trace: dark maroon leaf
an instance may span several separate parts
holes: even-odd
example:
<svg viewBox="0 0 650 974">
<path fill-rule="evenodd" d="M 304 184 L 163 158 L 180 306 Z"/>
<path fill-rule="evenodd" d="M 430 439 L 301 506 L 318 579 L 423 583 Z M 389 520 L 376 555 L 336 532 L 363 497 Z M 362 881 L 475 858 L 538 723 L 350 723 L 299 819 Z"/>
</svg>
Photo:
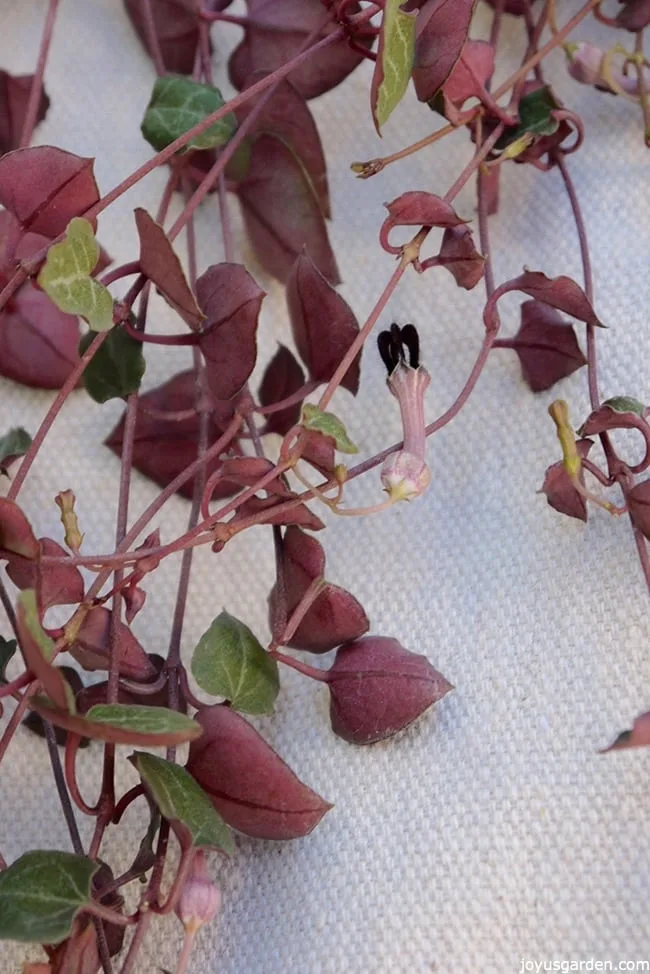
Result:
<svg viewBox="0 0 650 974">
<path fill-rule="evenodd" d="M 352 744 L 370 744 L 390 737 L 410 724 L 454 687 L 431 665 L 426 657 L 408 651 L 394 638 L 369 636 L 340 647 L 337 652 L 335 662 L 326 675 L 331 696 L 330 713 L 332 728 L 336 734 Z"/>
<path fill-rule="evenodd" d="M 573 326 L 563 320 L 557 311 L 541 301 L 531 300 L 522 303 L 520 328 L 514 338 L 506 342 L 506 347 L 513 348 L 520 360 L 523 377 L 533 392 L 539 392 L 550 388 L 558 381 L 586 365 L 587 361 L 579 345 Z"/>
<path fill-rule="evenodd" d="M 78 604 L 83 600 L 85 590 L 83 578 L 75 566 L 63 563 L 59 565 L 50 564 L 42 565 L 39 561 L 15 555 L 7 564 L 7 574 L 18 589 L 34 588 L 36 592 L 40 611 L 45 612 L 50 606 Z M 48 538 L 41 538 L 39 542 L 41 555 L 52 557 L 67 556 L 67 552 L 53 540 Z"/>
<path fill-rule="evenodd" d="M 285 79 L 279 85 L 258 116 L 251 132 L 273 134 L 282 140 L 300 160 L 308 175 L 319 202 L 324 217 L 331 217 L 325 158 L 319 133 L 311 112 L 304 98 L 289 80 Z M 266 92 L 245 103 L 237 112 L 238 121 L 243 121 Z M 246 88 L 265 77 L 266 72 L 258 72 L 248 79 Z"/>
<path fill-rule="evenodd" d="M 230 399 L 239 392 L 253 371 L 257 354 L 256 338 L 260 308 L 265 294 L 242 265 L 230 263 L 211 265 L 199 278 L 196 286 L 198 301 L 206 317 L 205 334 L 201 337 L 200 348 L 206 360 L 206 375 L 211 392 L 218 399 Z"/>
<path fill-rule="evenodd" d="M 307 173 L 299 159 L 281 139 L 267 134 L 258 137 L 252 146 L 249 171 L 246 177 L 237 187 L 247 230 L 258 258 L 268 272 L 285 282 L 297 257 L 307 248 L 318 269 L 333 285 L 340 281 L 338 269 L 329 241 L 326 224 L 316 193 Z"/>
<path fill-rule="evenodd" d="M 468 40 L 462 50 L 460 57 L 442 88 L 442 93 L 446 117 L 456 124 L 458 120 L 460 110 L 467 99 L 473 97 L 483 98 L 485 94 L 485 84 L 492 76 L 494 69 L 494 52 L 492 47 L 487 41 L 473 40 Z"/>
<path fill-rule="evenodd" d="M 625 5 L 615 18 L 617 25 L 629 31 L 636 32 L 641 31 L 650 24 L 650 0 L 623 0 Z"/>
<path fill-rule="evenodd" d="M 283 345 L 279 345 L 278 350 L 266 368 L 259 390 L 259 401 L 262 406 L 268 406 L 280 402 L 299 390 L 305 383 L 305 374 L 292 352 Z M 296 403 L 269 415 L 267 419 L 265 431 L 279 434 L 283 436 L 298 422 L 301 410 L 301 402 Z"/>
<path fill-rule="evenodd" d="M 476 249 L 472 232 L 468 227 L 449 227 L 444 231 L 440 253 L 438 258 L 440 265 L 450 271 L 459 286 L 471 291 L 483 277 L 485 259 Z"/>
<path fill-rule="evenodd" d="M 155 30 L 165 68 L 171 73 L 192 74 L 199 36 L 198 23 L 199 0 L 151 0 L 151 8 Z M 146 27 L 145 0 L 125 0 L 126 9 L 141 42 L 147 51 L 151 55 Z M 222 9 L 228 4 L 222 3 L 217 8 L 213 5 L 212 9 Z"/>
<path fill-rule="evenodd" d="M 505 0 L 503 8 L 504 12 L 518 16 L 523 16 L 531 4 L 536 2 L 536 0 Z M 497 0 L 485 0 L 491 7 L 496 8 Z"/>
<path fill-rule="evenodd" d="M 650 480 L 646 480 L 638 483 L 627 493 L 625 498 L 630 515 L 635 525 L 643 534 L 646 538 L 650 539 Z"/>
<path fill-rule="evenodd" d="M 189 370 L 178 374 L 167 382 L 139 397 L 138 401 L 133 461 L 135 468 L 161 486 L 167 486 L 198 457 L 199 429 L 199 415 L 195 411 L 190 417 L 177 420 L 172 414 L 195 409 L 196 403 L 196 379 L 193 371 Z M 124 416 L 104 442 L 117 456 L 121 456 L 124 431 Z M 221 480 L 216 486 L 212 497 L 227 497 L 236 492 L 237 487 Z M 214 443 L 220 435 L 221 425 L 213 416 L 210 428 L 209 443 Z M 181 495 L 191 499 L 194 488 L 193 476 L 178 490 Z M 216 456 L 206 466 L 206 477 L 210 476 L 221 464 L 221 460 Z M 172 418 L 165 418 L 165 413 L 171 414 Z M 155 411 L 154 416 L 149 413 L 150 409 Z"/>
<path fill-rule="evenodd" d="M 627 397 L 617 397 L 604 403 L 599 408 L 591 413 L 580 429 L 580 434 L 587 436 L 596 435 L 609 430 L 624 428 L 638 428 L 646 422 L 643 418 L 644 408 L 640 401 Z"/>
<path fill-rule="evenodd" d="M 52 146 L 40 146 L 14 150 L 0 158 L 0 203 L 18 219 L 24 229 L 52 238 L 64 231 L 71 219 L 82 214 L 99 200 L 99 193 L 93 172 L 94 159 L 81 157 Z"/>
<path fill-rule="evenodd" d="M 19 144 L 34 76 L 30 75 L 16 76 L 0 69 L 0 155 L 16 148 Z M 36 121 L 37 123 L 43 120 L 51 102 L 43 89 L 40 98 Z"/>
<path fill-rule="evenodd" d="M 44 389 L 60 389 L 78 363 L 79 323 L 78 317 L 61 312 L 44 292 L 36 288 L 31 282 L 26 282 L 9 302 L 0 318 L 0 374 L 10 379 L 32 387 Z"/>
<path fill-rule="evenodd" d="M 254 25 L 246 28 L 244 38 L 230 57 L 229 66 L 230 79 L 236 88 L 242 90 L 252 73 L 258 71 L 271 72 L 281 67 L 299 52 L 308 36 L 324 22 L 321 0 L 247 0 L 248 16 Z M 292 72 L 291 82 L 305 99 L 313 98 L 335 87 L 361 62 L 363 56 L 356 52 L 343 40 L 316 53 Z M 321 29 L 322 38 L 337 29 L 337 24 L 331 20 Z M 345 12 L 351 16 L 360 9 L 358 5 L 350 3 Z"/>
<path fill-rule="evenodd" d="M 405 226 L 454 227 L 468 222 L 459 217 L 451 205 L 439 196 L 421 191 L 408 191 L 389 203 L 385 204 L 389 214 L 382 226 L 380 233 L 380 243 L 387 252 L 394 254 L 400 254 L 403 247 L 391 245 L 389 241 L 390 232 L 396 227 Z"/>
<path fill-rule="evenodd" d="M 275 468 L 275 464 L 265 458 L 248 456 L 227 458 L 222 463 L 222 473 L 225 480 L 240 487 L 253 487 L 267 474 Z M 294 496 L 282 477 L 277 477 L 265 484 L 263 489 L 284 498 Z"/>
<path fill-rule="evenodd" d="M 336 448 L 334 439 L 316 431 L 308 431 L 308 436 L 303 434 L 304 438 L 301 458 L 311 465 L 327 478 L 332 476 L 336 463 L 335 452 Z"/>
<path fill-rule="evenodd" d="M 308 835 L 332 806 L 299 780 L 290 768 L 264 740 L 248 721 L 229 706 L 216 705 L 198 710 L 196 718 L 203 729 L 203 735 L 190 746 L 187 769 L 210 797 L 216 809 L 230 826 L 252 837 L 281 840 L 296 838 Z"/>
<path fill-rule="evenodd" d="M 71 654 L 87 671 L 107 670 L 109 665 L 111 614 L 110 610 L 102 606 L 94 606 L 85 617 L 74 643 L 68 648 Z M 127 626 L 120 621 L 118 638 L 119 656 L 119 671 L 122 676 L 141 681 L 147 681 L 156 675 L 155 670 L 145 651 Z"/>
<path fill-rule="evenodd" d="M 413 78 L 417 95 L 420 101 L 430 101 L 441 88 L 451 73 L 460 56 L 466 41 L 473 12 L 476 5 L 476 0 L 427 0 L 420 9 L 418 14 L 415 59 Z"/>
<path fill-rule="evenodd" d="M 228 523 L 234 523 L 266 511 L 265 523 L 275 525 L 297 525 L 308 530 L 315 531 L 323 529 L 325 525 L 306 504 L 302 503 L 290 509 L 282 509 L 287 502 L 298 498 L 298 494 L 290 493 L 288 497 L 277 497 L 265 498 L 253 497 L 246 501 L 239 507 L 236 515 Z M 278 507 L 277 513 L 273 510 Z"/>
<path fill-rule="evenodd" d="M 287 646 L 315 653 L 324 653 L 345 642 L 351 641 L 363 635 L 369 627 L 369 622 L 362 606 L 348 591 L 327 582 L 322 591 L 310 607 Z M 282 567 L 287 599 L 287 614 L 291 614 L 312 582 L 325 573 L 325 555 L 319 541 L 305 534 L 298 526 L 287 527 L 284 537 Z M 269 596 L 270 616 L 276 639 L 282 635 L 276 624 L 279 620 L 280 612 L 278 587 L 276 583 Z"/>
<path fill-rule="evenodd" d="M 0 558 L 6 558 L 12 555 L 18 555 L 28 559 L 38 559 L 40 552 L 40 547 L 27 518 L 17 504 L 5 498 L 0 498 Z"/>
<path fill-rule="evenodd" d="M 563 276 L 551 279 L 541 272 L 525 271 L 521 276 L 506 282 L 494 291 L 484 309 L 484 322 L 487 329 L 492 330 L 498 326 L 497 303 L 500 297 L 511 291 L 520 290 L 537 300 L 594 326 L 602 326 L 584 291 L 570 278 Z"/>
<path fill-rule="evenodd" d="M 166 300 L 192 329 L 197 329 L 203 321 L 204 317 L 188 284 L 180 262 L 163 228 L 142 208 L 136 208 L 135 217 L 140 243 L 140 267 L 142 272 L 158 289 Z"/>
<path fill-rule="evenodd" d="M 621 733 L 617 738 L 612 745 L 604 749 L 601 753 L 606 753 L 615 750 L 650 746 L 650 711 L 641 715 L 634 720 L 632 729 Z"/>
<path fill-rule="evenodd" d="M 323 276 L 308 254 L 301 254 L 295 262 L 287 281 L 287 301 L 293 335 L 298 351 L 308 369 L 311 378 L 320 382 L 327 382 L 333 375 L 347 352 L 359 334 L 359 327 L 355 316 L 349 306 Z M 341 385 L 353 394 L 358 391 L 360 374 L 360 352 L 344 376 Z"/>
<path fill-rule="evenodd" d="M 548 468 L 540 492 L 546 495 L 548 504 L 559 512 L 586 522 L 588 518 L 588 513 L 586 499 L 576 490 L 567 473 L 561 460 Z M 580 457 L 587 457 L 593 443 L 588 439 L 577 440 L 576 446 Z M 582 484 L 584 484 L 584 473 L 582 468 L 579 475 Z"/>
</svg>

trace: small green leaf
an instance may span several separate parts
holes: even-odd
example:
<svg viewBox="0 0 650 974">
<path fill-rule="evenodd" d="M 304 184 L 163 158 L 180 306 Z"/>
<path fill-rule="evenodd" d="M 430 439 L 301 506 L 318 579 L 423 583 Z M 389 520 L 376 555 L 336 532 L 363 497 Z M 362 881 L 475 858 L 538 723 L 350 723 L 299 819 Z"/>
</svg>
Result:
<svg viewBox="0 0 650 974">
<path fill-rule="evenodd" d="M 32 442 L 32 438 L 23 427 L 16 427 L 9 430 L 4 436 L 0 437 L 0 473 L 7 475 L 9 463 L 13 460 L 26 454 Z"/>
<path fill-rule="evenodd" d="M 543 86 L 522 97 L 519 104 L 519 120 L 518 124 L 507 129 L 495 145 L 496 151 L 502 151 L 513 143 L 517 144 L 511 148 L 508 155 L 512 156 L 523 151 L 531 144 L 535 137 L 550 135 L 557 131 L 559 123 L 552 113 L 560 107 L 549 86 Z"/>
<path fill-rule="evenodd" d="M 304 404 L 302 414 L 302 424 L 306 429 L 318 431 L 334 439 L 337 449 L 341 452 L 350 454 L 357 453 L 358 449 L 348 436 L 345 427 L 335 414 L 322 411 L 316 406 L 311 404 Z"/>
<path fill-rule="evenodd" d="M 36 595 L 34 589 L 27 589 L 20 593 L 18 600 L 24 611 L 24 621 L 29 633 L 38 647 L 44 659 L 48 662 L 52 660 L 54 652 L 54 643 L 44 630 L 40 621 Z"/>
<path fill-rule="evenodd" d="M 225 104 L 220 90 L 212 86 L 201 84 L 185 77 L 174 75 L 167 75 L 156 80 L 151 99 L 145 113 L 141 127 L 142 135 L 158 152 Z M 229 113 L 187 144 L 186 149 L 209 149 L 224 146 L 229 140 L 238 126 L 234 114 Z"/>
<path fill-rule="evenodd" d="M 93 400 L 101 404 L 113 398 L 124 398 L 131 393 L 138 391 L 146 366 L 142 348 L 142 343 L 133 338 L 120 326 L 112 330 L 85 369 L 83 375 L 84 386 Z M 96 332 L 90 331 L 80 339 L 79 354 L 83 355 L 96 336 Z"/>
<path fill-rule="evenodd" d="M 98 863 L 84 857 L 64 852 L 36 850 L 26 853 L 0 874 L 0 938 L 27 942 L 55 944 L 69 936 L 76 913 L 90 901 L 92 877 L 99 867 Z"/>
<path fill-rule="evenodd" d="M 641 417 L 643 417 L 646 408 L 644 404 L 632 397 L 623 397 L 614 397 L 604 402 L 603 405 L 608 407 L 618 413 L 634 413 Z"/>
<path fill-rule="evenodd" d="M 17 648 L 17 642 L 15 639 L 11 640 L 6 640 L 4 637 L 0 636 L 0 683 L 6 683 L 6 667 L 16 652 Z"/>
<path fill-rule="evenodd" d="M 235 850 L 232 834 L 206 794 L 191 775 L 183 768 L 166 760 L 145 752 L 136 752 L 130 758 L 161 813 L 173 825 L 178 822 L 183 830 L 189 832 L 193 846 L 217 848 L 231 853 Z"/>
<path fill-rule="evenodd" d="M 97 704 L 87 711 L 86 718 L 94 724 L 103 724 L 129 731 L 151 735 L 188 734 L 188 739 L 196 735 L 195 731 L 200 731 L 200 724 L 181 713 L 162 707 L 116 704 Z"/>
<path fill-rule="evenodd" d="M 383 126 L 406 92 L 413 68 L 415 56 L 416 22 L 415 12 L 407 13 L 401 9 L 404 0 L 386 0 L 381 30 L 378 59 L 372 86 L 373 114 L 378 131 Z"/>
<path fill-rule="evenodd" d="M 279 690 L 278 664 L 264 649 L 251 630 L 236 618 L 223 611 L 212 623 L 199 641 L 194 651 L 191 666 L 192 672 L 200 687 L 212 696 L 222 696 L 229 700 L 234 709 L 249 714 L 265 714 L 271 711 Z"/>
<path fill-rule="evenodd" d="M 58 308 L 65 313 L 76 314 L 84 318 L 94 331 L 105 331 L 113 327 L 113 299 L 108 289 L 90 276 L 99 261 L 100 249 L 89 221 L 75 216 L 68 225 L 65 240 L 50 247 L 43 267 L 38 277 L 38 283 Z"/>
</svg>

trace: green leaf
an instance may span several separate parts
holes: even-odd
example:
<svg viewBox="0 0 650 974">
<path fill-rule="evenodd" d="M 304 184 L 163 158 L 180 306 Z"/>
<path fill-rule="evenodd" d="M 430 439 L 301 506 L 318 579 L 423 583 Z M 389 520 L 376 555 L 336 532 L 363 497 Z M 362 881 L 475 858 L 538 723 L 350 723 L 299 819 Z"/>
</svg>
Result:
<svg viewBox="0 0 650 974">
<path fill-rule="evenodd" d="M 522 97 L 519 104 L 519 121 L 517 125 L 507 129 L 495 145 L 496 151 L 502 151 L 511 146 L 509 155 L 513 156 L 524 150 L 539 136 L 551 135 L 558 130 L 559 122 L 551 113 L 560 107 L 549 86 L 543 86 Z"/>
<path fill-rule="evenodd" d="M 278 664 L 264 649 L 251 630 L 236 618 L 223 611 L 212 623 L 199 641 L 194 651 L 191 666 L 192 672 L 200 687 L 212 696 L 222 696 L 229 700 L 234 709 L 249 714 L 265 714 L 271 711 L 279 690 Z"/>
<path fill-rule="evenodd" d="M 27 589 L 20 593 L 18 600 L 24 611 L 24 622 L 30 635 L 38 647 L 44 659 L 48 662 L 52 660 L 54 652 L 54 643 L 44 630 L 40 621 L 35 589 Z"/>
<path fill-rule="evenodd" d="M 89 709 L 86 714 L 86 718 L 93 723 L 110 725 L 125 730 L 145 734 L 166 736 L 170 734 L 192 732 L 200 728 L 197 722 L 183 714 L 163 707 L 146 706 L 119 704 L 97 704 Z"/>
<path fill-rule="evenodd" d="M 192 844 L 197 847 L 211 847 L 230 853 L 235 852 L 232 834 L 206 794 L 191 775 L 183 768 L 169 761 L 145 752 L 135 752 L 130 759 L 140 775 L 143 782 L 161 813 L 171 824 L 180 823 L 181 831 L 189 832 Z"/>
<path fill-rule="evenodd" d="M 22 456 L 27 452 L 32 442 L 32 438 L 23 427 L 16 427 L 9 430 L 4 436 L 0 437 L 0 473 L 7 474 L 7 469 L 9 464 L 12 460 Z"/>
<path fill-rule="evenodd" d="M 335 414 L 322 411 L 316 406 L 311 404 L 305 404 L 303 407 L 301 423 L 306 429 L 318 431 L 334 439 L 337 449 L 341 452 L 350 454 L 357 453 L 358 449 L 348 436 L 345 427 Z"/>
<path fill-rule="evenodd" d="M 383 126 L 406 92 L 413 68 L 415 55 L 416 23 L 416 13 L 407 13 L 400 9 L 405 0 L 386 0 L 380 36 L 379 52 L 371 89 L 371 93 L 375 123 L 378 130 Z"/>
<path fill-rule="evenodd" d="M 62 242 L 50 246 L 44 266 L 38 276 L 39 285 L 61 311 L 82 316 L 94 331 L 105 331 L 113 327 L 113 299 L 108 289 L 90 276 L 99 261 L 100 249 L 89 221 L 76 216 L 69 223 L 66 232 L 66 237 Z"/>
<path fill-rule="evenodd" d="M 614 397 L 604 402 L 603 405 L 608 407 L 618 413 L 634 413 L 643 418 L 646 406 L 634 397 L 621 397 Z"/>
<path fill-rule="evenodd" d="M 215 87 L 198 83 L 182 76 L 167 75 L 156 80 L 151 99 L 145 113 L 141 127 L 144 138 L 157 150 L 161 150 L 225 104 L 220 91 Z M 229 113 L 187 144 L 186 149 L 209 149 L 223 146 L 229 141 L 238 126 L 234 114 Z"/>
<path fill-rule="evenodd" d="M 55 944 L 69 936 L 75 916 L 90 900 L 92 878 L 100 865 L 88 858 L 64 852 L 36 850 L 26 853 L 0 874 L 0 938 L 27 942 Z"/>
<path fill-rule="evenodd" d="M 6 683 L 6 667 L 16 652 L 17 648 L 17 642 L 15 639 L 11 640 L 6 640 L 4 637 L 0 636 L 0 683 Z"/>
<path fill-rule="evenodd" d="M 142 349 L 142 343 L 133 338 L 120 326 L 112 330 L 85 369 L 83 375 L 83 379 L 86 390 L 94 401 L 102 403 L 114 398 L 124 398 L 139 389 L 146 365 Z M 79 354 L 83 355 L 96 336 L 96 332 L 90 331 L 80 339 Z"/>
</svg>

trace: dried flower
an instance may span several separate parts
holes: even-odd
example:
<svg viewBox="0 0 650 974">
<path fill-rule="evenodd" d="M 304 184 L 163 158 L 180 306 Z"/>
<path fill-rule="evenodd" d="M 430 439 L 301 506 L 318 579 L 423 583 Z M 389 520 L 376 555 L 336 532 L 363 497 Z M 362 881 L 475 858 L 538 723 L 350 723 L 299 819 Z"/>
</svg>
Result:
<svg viewBox="0 0 650 974">
<path fill-rule="evenodd" d="M 424 414 L 424 394 L 430 383 L 430 375 L 419 363 L 419 337 L 413 324 L 407 324 L 402 328 L 393 323 L 390 330 L 380 333 L 378 340 L 379 351 L 389 373 L 387 383 L 391 393 L 398 399 L 403 427 L 403 448 L 386 459 L 381 471 L 381 478 L 384 488 L 393 500 L 410 500 L 422 494 L 431 481 L 431 474 L 425 460 L 426 436 Z M 408 352 L 409 364 L 406 360 L 405 348 Z"/>
</svg>

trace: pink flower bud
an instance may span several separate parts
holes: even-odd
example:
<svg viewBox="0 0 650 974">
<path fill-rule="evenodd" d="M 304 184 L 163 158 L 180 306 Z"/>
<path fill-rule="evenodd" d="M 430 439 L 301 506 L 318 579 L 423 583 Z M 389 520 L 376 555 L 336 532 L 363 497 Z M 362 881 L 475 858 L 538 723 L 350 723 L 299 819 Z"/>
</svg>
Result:
<svg viewBox="0 0 650 974">
<path fill-rule="evenodd" d="M 428 486 L 431 480 L 431 473 L 425 462 L 416 455 L 405 450 L 401 450 L 387 458 L 382 467 L 380 476 L 382 484 L 387 493 L 395 500 L 410 500 L 421 495 Z"/>
<path fill-rule="evenodd" d="M 581 42 L 567 45 L 566 50 L 569 61 L 568 72 L 576 81 L 585 84 L 597 86 L 603 86 L 604 82 L 601 74 L 601 70 L 604 53 L 600 48 L 588 43 Z"/>
<path fill-rule="evenodd" d="M 175 910 L 176 914 L 183 924 L 187 932 L 193 934 L 202 926 L 214 919 L 220 910 L 222 897 L 220 888 L 210 879 L 206 868 L 205 855 L 201 849 L 195 852 L 190 872 L 181 892 Z"/>
</svg>

